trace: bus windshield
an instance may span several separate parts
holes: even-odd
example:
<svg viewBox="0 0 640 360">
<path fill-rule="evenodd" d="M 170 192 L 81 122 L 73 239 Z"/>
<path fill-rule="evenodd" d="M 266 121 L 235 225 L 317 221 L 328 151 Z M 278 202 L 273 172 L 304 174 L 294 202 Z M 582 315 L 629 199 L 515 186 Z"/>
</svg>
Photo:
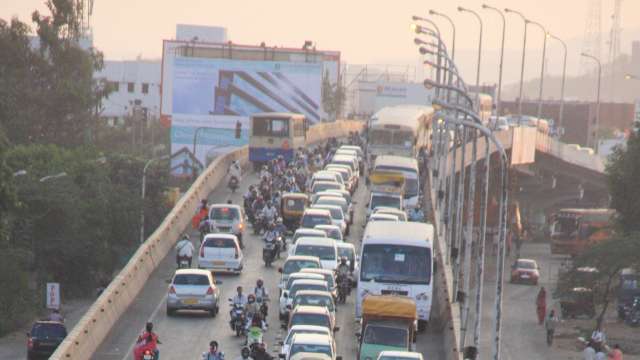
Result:
<svg viewBox="0 0 640 360">
<path fill-rule="evenodd" d="M 430 248 L 404 245 L 388 244 L 369 244 L 364 246 L 363 255 L 361 262 L 361 281 L 370 281 L 409 284 L 430 284 L 431 274 L 431 253 Z"/>
<path fill-rule="evenodd" d="M 289 119 L 283 118 L 277 118 L 273 119 L 265 118 L 253 118 L 253 135 L 256 136 L 281 137 L 289 137 Z"/>
</svg>

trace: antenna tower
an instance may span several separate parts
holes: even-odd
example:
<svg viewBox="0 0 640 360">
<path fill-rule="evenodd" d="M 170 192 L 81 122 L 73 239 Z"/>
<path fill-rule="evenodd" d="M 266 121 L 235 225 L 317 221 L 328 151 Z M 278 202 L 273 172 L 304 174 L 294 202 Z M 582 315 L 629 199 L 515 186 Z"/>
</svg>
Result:
<svg viewBox="0 0 640 360">
<path fill-rule="evenodd" d="M 586 22 L 582 52 L 596 57 L 600 59 L 601 57 L 602 33 L 602 23 L 601 19 L 602 9 L 602 0 L 589 0 L 589 5 Z M 581 61 L 581 69 L 583 73 L 587 73 L 593 68 L 592 63 L 583 57 Z"/>
</svg>

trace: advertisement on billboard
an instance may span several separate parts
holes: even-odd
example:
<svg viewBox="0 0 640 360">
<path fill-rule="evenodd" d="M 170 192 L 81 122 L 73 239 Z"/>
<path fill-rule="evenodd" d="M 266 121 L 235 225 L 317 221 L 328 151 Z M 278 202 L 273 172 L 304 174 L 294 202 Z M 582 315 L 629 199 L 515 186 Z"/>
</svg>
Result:
<svg viewBox="0 0 640 360">
<path fill-rule="evenodd" d="M 337 79 L 339 60 L 308 62 L 292 56 L 293 61 L 248 60 L 210 57 L 181 56 L 178 50 L 179 43 L 166 42 L 163 61 L 162 101 L 161 112 L 171 122 L 171 175 L 180 178 L 189 178 L 199 173 L 219 155 L 247 144 L 250 131 L 249 117 L 254 113 L 265 112 L 287 112 L 303 114 L 311 123 L 318 122 L 327 117 L 322 108 L 322 84 L 325 71 L 331 79 Z"/>
</svg>

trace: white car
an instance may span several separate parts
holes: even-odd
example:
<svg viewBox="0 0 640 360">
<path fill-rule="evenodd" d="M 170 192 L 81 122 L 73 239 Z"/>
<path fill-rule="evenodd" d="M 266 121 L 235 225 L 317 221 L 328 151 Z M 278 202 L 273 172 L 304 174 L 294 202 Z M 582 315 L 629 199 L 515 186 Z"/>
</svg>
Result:
<svg viewBox="0 0 640 360">
<path fill-rule="evenodd" d="M 422 354 L 416 352 L 400 351 L 382 351 L 378 356 L 377 360 L 424 360 Z"/>
<path fill-rule="evenodd" d="M 314 228 L 325 232 L 326 236 L 327 237 L 335 240 L 339 242 L 345 241 L 344 240 L 343 235 L 341 230 L 338 226 L 332 225 L 318 225 Z"/>
<path fill-rule="evenodd" d="M 329 190 L 346 190 L 345 186 L 334 181 L 328 181 L 318 180 L 313 183 L 313 184 L 310 189 L 310 193 L 314 194 L 318 192 Z"/>
<path fill-rule="evenodd" d="M 333 318 L 333 322 L 335 323 L 336 306 L 334 300 L 333 296 L 330 292 L 318 290 L 298 290 L 292 298 L 291 308 L 294 309 L 298 306 L 317 306 L 326 308 L 329 312 Z"/>
<path fill-rule="evenodd" d="M 311 209 L 309 208 L 304 211 L 300 224 L 300 228 L 313 229 L 317 225 L 330 225 L 333 223 L 331 214 L 328 210 L 324 209 Z"/>
<path fill-rule="evenodd" d="M 385 214 L 379 213 L 375 214 L 375 213 L 369 217 L 368 222 L 385 221 L 399 221 L 399 219 L 397 215 Z"/>
<path fill-rule="evenodd" d="M 332 336 L 331 330 L 325 327 L 320 326 L 304 325 L 296 325 L 291 328 L 288 333 L 284 340 L 280 343 L 281 349 L 279 353 L 279 357 L 285 359 L 289 353 L 290 346 L 294 335 L 299 334 L 319 334 L 323 335 Z"/>
<path fill-rule="evenodd" d="M 281 275 L 281 280 L 279 286 L 280 289 L 283 289 L 287 283 L 289 276 L 294 273 L 298 272 L 302 269 L 307 268 L 322 268 L 322 266 L 319 258 L 315 256 L 289 256 L 285 261 L 282 267 L 277 270 Z"/>
<path fill-rule="evenodd" d="M 308 228 L 300 228 L 296 230 L 292 238 L 291 244 L 295 244 L 299 238 L 304 237 L 319 237 L 323 238 L 327 237 L 327 233 L 324 231 L 317 229 L 317 225 L 316 228 L 312 229 Z"/>
<path fill-rule="evenodd" d="M 333 296 L 334 296 L 334 300 L 337 299 L 337 286 L 335 276 L 335 271 L 327 269 L 315 269 L 307 268 L 300 270 L 300 273 L 308 273 L 313 274 L 322 275 L 327 283 Z"/>
<path fill-rule="evenodd" d="M 243 254 L 236 236 L 232 234 L 215 233 L 206 235 L 200 247 L 198 261 L 198 268 L 209 269 L 212 271 L 220 272 L 241 273 L 243 268 L 244 260 Z"/>
<path fill-rule="evenodd" d="M 394 215 L 398 217 L 398 221 L 408 221 L 408 217 L 406 212 L 405 211 L 394 208 L 388 207 L 378 207 L 373 210 L 374 215 L 375 214 L 387 214 Z"/>
<path fill-rule="evenodd" d="M 315 238 L 317 237 L 310 238 L 305 237 L 298 239 L 297 243 L 290 247 L 290 255 L 297 256 L 313 256 L 319 258 L 323 269 L 335 270 L 337 268 L 338 254 L 337 248 L 335 240 L 328 238 Z"/>
<path fill-rule="evenodd" d="M 316 199 L 312 205 L 312 207 L 316 205 L 335 205 L 341 207 L 346 218 L 347 224 L 350 225 L 353 223 L 353 208 L 348 202 L 348 201 L 341 197 L 337 193 L 336 196 L 331 195 L 327 196 L 322 196 Z"/>
<path fill-rule="evenodd" d="M 349 191 L 345 190 L 329 189 L 321 192 L 315 193 L 311 196 L 311 203 L 313 204 L 319 197 L 324 196 L 340 196 L 344 198 L 350 205 L 354 202 L 352 202 L 352 197 Z"/>
<path fill-rule="evenodd" d="M 320 359 L 342 360 L 342 357 L 336 355 L 336 345 L 333 337 L 329 335 L 315 334 L 306 334 L 302 333 L 300 334 L 295 334 L 292 339 L 287 360 L 298 359 L 295 355 L 304 353 L 306 355 L 301 359 L 318 359 L 318 357 L 312 357 L 312 354 L 318 354 Z"/>
<path fill-rule="evenodd" d="M 212 221 L 212 230 L 216 233 L 222 233 L 235 234 L 241 244 L 243 238 L 243 234 L 245 226 L 243 208 L 237 205 L 227 204 L 214 204 L 210 206 L 209 213 L 209 217 Z"/>
<path fill-rule="evenodd" d="M 349 168 L 345 166 L 339 166 L 333 165 L 335 166 L 329 166 L 324 169 L 328 172 L 337 173 L 341 177 L 344 184 L 348 191 L 352 193 L 355 191 L 357 183 L 353 177 L 351 172 Z"/>
<path fill-rule="evenodd" d="M 287 318 L 289 310 L 286 306 L 290 303 L 287 301 L 289 298 L 288 293 L 289 289 L 294 281 L 301 280 L 310 280 L 325 281 L 324 277 L 320 274 L 296 272 L 291 274 L 288 278 L 287 281 L 280 290 L 279 311 L 279 319 L 283 320 Z"/>
<path fill-rule="evenodd" d="M 174 275 L 169 286 L 166 302 L 166 312 L 168 316 L 173 316 L 177 310 L 201 310 L 208 311 L 211 316 L 215 316 L 219 310 L 219 298 L 220 292 L 216 285 L 217 283 L 214 279 L 211 271 L 196 269 L 178 269 Z"/>
<path fill-rule="evenodd" d="M 332 219 L 332 224 L 340 227 L 343 234 L 348 235 L 349 233 L 349 229 L 346 217 L 341 207 L 337 205 L 312 205 L 310 209 L 324 209 L 329 211 Z"/>
<path fill-rule="evenodd" d="M 292 282 L 288 289 L 283 290 L 281 295 L 279 304 L 280 308 L 280 320 L 288 320 L 288 316 L 291 310 L 293 309 L 292 304 L 293 299 L 298 291 L 303 290 L 313 290 L 329 292 L 329 287 L 326 281 L 322 280 L 317 280 L 299 279 Z"/>
</svg>

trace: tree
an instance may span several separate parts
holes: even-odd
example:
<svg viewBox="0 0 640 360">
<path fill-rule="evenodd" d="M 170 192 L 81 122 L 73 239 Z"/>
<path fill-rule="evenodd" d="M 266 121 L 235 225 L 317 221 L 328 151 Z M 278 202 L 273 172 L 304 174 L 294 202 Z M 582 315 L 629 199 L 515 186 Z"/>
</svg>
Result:
<svg viewBox="0 0 640 360">
<path fill-rule="evenodd" d="M 617 280 L 622 269 L 632 267 L 637 269 L 640 265 L 640 242 L 637 233 L 626 235 L 618 235 L 610 240 L 594 244 L 574 259 L 573 263 L 570 269 L 559 278 L 557 293 L 561 295 L 566 294 L 576 287 L 583 287 L 584 276 L 578 269 L 585 267 L 594 267 L 598 270 L 592 277 L 592 288 L 594 296 L 594 303 L 601 308 L 598 314 L 596 327 L 600 327 L 617 288 Z"/>
<path fill-rule="evenodd" d="M 640 138 L 637 129 L 630 134 L 625 148 L 619 148 L 611 155 L 607 164 L 606 171 L 608 179 L 609 190 L 611 197 L 611 206 L 617 211 L 618 219 L 618 224 L 624 233 L 640 231 L 640 195 Z"/>
<path fill-rule="evenodd" d="M 12 142 L 17 144 L 36 143 L 52 143 L 67 146 L 83 144 L 91 130 L 95 111 L 100 105 L 102 98 L 108 95 L 108 89 L 103 81 L 98 81 L 93 78 L 94 72 L 103 68 L 103 58 L 101 53 L 93 49 L 83 50 L 78 43 L 79 32 L 78 3 L 72 0 L 51 0 L 46 3 L 52 16 L 43 16 L 36 11 L 32 16 L 39 42 L 37 49 L 33 49 L 29 38 L 30 28 L 24 23 L 14 18 L 10 23 L 0 19 L 0 92 L 0 120 Z"/>
</svg>

